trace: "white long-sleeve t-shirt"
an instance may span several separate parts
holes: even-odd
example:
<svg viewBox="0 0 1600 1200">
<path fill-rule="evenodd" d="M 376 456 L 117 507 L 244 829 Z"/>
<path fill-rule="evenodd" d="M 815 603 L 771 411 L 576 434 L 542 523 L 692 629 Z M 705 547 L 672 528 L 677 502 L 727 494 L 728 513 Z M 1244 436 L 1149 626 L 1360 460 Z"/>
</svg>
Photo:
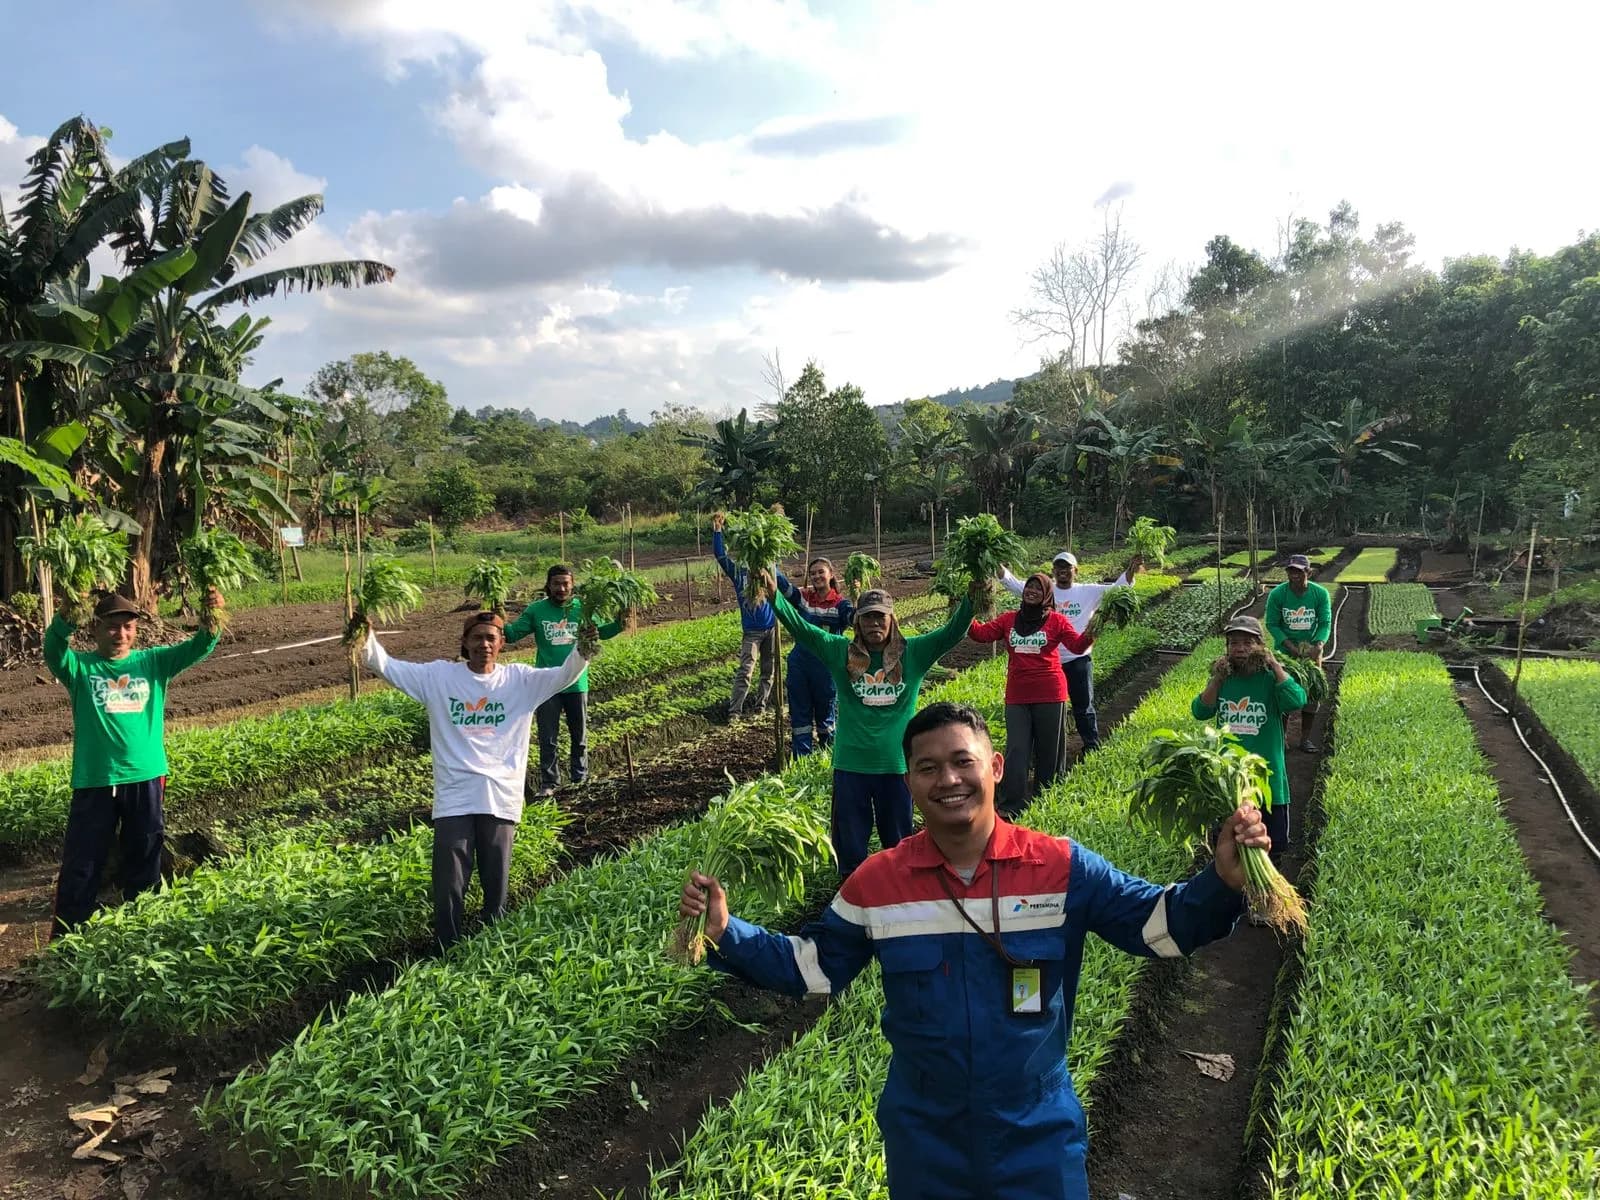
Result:
<svg viewBox="0 0 1600 1200">
<path fill-rule="evenodd" d="M 1111 584 L 1076 584 L 1070 588 L 1062 588 L 1052 583 L 1056 609 L 1068 618 L 1079 633 L 1083 632 L 1089 620 L 1097 609 L 1106 591 L 1113 587 L 1131 585 L 1131 578 L 1125 572 Z M 1003 567 L 1001 581 L 1011 593 L 1021 596 L 1026 584 Z M 1058 649 L 1060 661 L 1064 663 L 1092 655 L 1092 648 L 1082 654 L 1070 652 L 1063 643 Z"/>
<path fill-rule="evenodd" d="M 530 730 L 536 708 L 574 682 L 588 664 L 576 648 L 559 667 L 539 668 L 519 663 L 498 665 L 488 675 L 475 674 L 464 661 L 437 660 L 421 663 L 396 660 L 387 655 L 374 634 L 368 634 L 362 653 L 363 665 L 424 706 L 428 716 L 434 775 L 433 818 L 485 814 L 512 821 L 521 819 L 530 745 Z"/>
</svg>

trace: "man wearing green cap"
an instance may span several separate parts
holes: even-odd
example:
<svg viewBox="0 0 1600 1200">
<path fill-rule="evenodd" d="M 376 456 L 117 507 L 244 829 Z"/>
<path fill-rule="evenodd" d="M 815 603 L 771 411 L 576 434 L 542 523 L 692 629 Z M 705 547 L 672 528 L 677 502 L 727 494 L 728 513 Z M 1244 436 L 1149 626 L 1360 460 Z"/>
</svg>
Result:
<svg viewBox="0 0 1600 1200">
<path fill-rule="evenodd" d="M 165 690 L 172 677 L 205 659 L 219 642 L 213 624 L 205 621 L 191 638 L 174 645 L 135 650 L 142 612 L 131 599 L 109 594 L 94 607 L 94 651 L 73 651 L 69 645 L 74 626 L 60 608 L 45 634 L 43 649 L 45 666 L 68 691 L 73 713 L 72 795 L 56 892 L 52 935 L 67 932 L 92 916 L 112 841 L 119 843 L 118 880 L 125 901 L 157 885 L 164 842 L 163 800 L 168 766 L 164 748 Z M 204 600 L 210 610 L 223 607 L 222 595 L 213 587 Z"/>
</svg>

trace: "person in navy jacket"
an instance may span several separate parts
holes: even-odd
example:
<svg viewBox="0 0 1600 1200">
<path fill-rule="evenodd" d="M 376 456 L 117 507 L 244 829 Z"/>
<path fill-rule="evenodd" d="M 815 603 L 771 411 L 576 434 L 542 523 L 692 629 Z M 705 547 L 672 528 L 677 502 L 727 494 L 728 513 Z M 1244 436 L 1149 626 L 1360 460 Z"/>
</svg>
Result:
<svg viewBox="0 0 1600 1200">
<path fill-rule="evenodd" d="M 1271 846 L 1259 809 L 1244 804 L 1223 823 L 1214 862 L 1188 881 L 1164 888 L 1123 873 L 1083 845 L 1010 824 L 995 813 L 995 786 L 1005 770 L 982 717 L 970 707 L 938 702 L 915 715 L 904 735 L 908 787 L 925 823 L 923 830 L 872 856 L 848 878 L 821 918 L 786 938 L 730 915 L 724 890 L 716 879 L 695 871 L 679 896 L 682 917 L 706 915 L 710 965 L 766 988 L 794 995 L 838 994 L 876 957 L 881 965 L 885 1002 L 881 1023 L 892 1057 L 876 1115 L 884 1141 L 889 1193 L 894 1200 L 1087 1200 L 1086 1126 L 1065 1059 L 1086 936 L 1092 932 L 1130 954 L 1161 957 L 1181 956 L 1230 933 L 1243 911 L 1240 845 Z"/>
<path fill-rule="evenodd" d="M 754 706 L 756 712 L 764 709 L 770 701 L 774 680 L 777 640 L 775 612 L 769 600 L 763 599 L 752 605 L 746 597 L 747 571 L 733 563 L 727 555 L 723 535 L 725 515 L 717 512 L 713 517 L 713 556 L 732 584 L 739 604 L 743 634 L 738 663 L 733 679 L 728 718 L 734 721 L 743 715 L 753 675 L 759 657 L 759 679 Z"/>
<path fill-rule="evenodd" d="M 785 685 L 790 713 L 793 754 L 798 757 L 810 754 L 818 743 L 825 748 L 832 744 L 837 712 L 837 694 L 833 678 L 826 665 L 808 648 L 796 642 L 787 659 Z M 842 637 L 853 626 L 854 606 L 839 593 L 831 561 L 823 557 L 812 559 L 807 568 L 808 587 L 801 590 L 779 570 L 776 582 L 781 593 L 807 622 Z"/>
</svg>

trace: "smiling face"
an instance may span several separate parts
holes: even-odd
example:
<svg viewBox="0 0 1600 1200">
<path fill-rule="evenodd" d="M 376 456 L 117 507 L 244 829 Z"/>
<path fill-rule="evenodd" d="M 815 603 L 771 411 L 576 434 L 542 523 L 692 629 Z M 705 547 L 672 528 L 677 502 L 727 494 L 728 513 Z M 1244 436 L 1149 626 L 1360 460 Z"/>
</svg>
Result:
<svg viewBox="0 0 1600 1200">
<path fill-rule="evenodd" d="M 477 674 L 489 674 L 494 670 L 498 655 L 503 645 L 503 634 L 499 628 L 491 624 L 484 623 L 472 627 L 463 637 L 463 652 L 470 669 Z"/>
<path fill-rule="evenodd" d="M 1296 593 L 1302 593 L 1306 590 L 1308 579 L 1308 573 L 1303 569 L 1296 567 L 1289 567 L 1287 571 L 1287 578 L 1291 588 Z"/>
<path fill-rule="evenodd" d="M 1044 586 L 1036 580 L 1029 579 L 1022 593 L 1022 600 L 1024 604 L 1036 606 L 1044 604 L 1045 598 Z"/>
<path fill-rule="evenodd" d="M 1262 649 L 1262 642 L 1257 638 L 1247 633 L 1239 632 L 1231 632 L 1226 635 L 1227 647 L 1227 656 L 1234 664 L 1243 664 Z"/>
<path fill-rule="evenodd" d="M 130 614 L 115 614 L 95 620 L 94 633 L 97 650 L 102 657 L 113 661 L 124 657 L 132 651 L 138 637 L 138 619 Z"/>
<path fill-rule="evenodd" d="M 574 579 L 570 573 L 560 573 L 551 575 L 547 579 L 547 591 L 549 599 L 557 605 L 563 605 L 573 596 L 574 586 Z"/>
<path fill-rule="evenodd" d="M 817 559 L 809 565 L 807 577 L 808 584 L 815 592 L 824 593 L 828 591 L 832 573 L 831 563 L 825 559 Z"/>
<path fill-rule="evenodd" d="M 1003 760 L 983 733 L 963 723 L 943 724 L 914 737 L 907 756 L 907 781 L 912 798 L 930 832 L 960 835 L 975 832 L 985 834 L 993 826 L 995 785 L 1003 773 Z"/>
<path fill-rule="evenodd" d="M 1052 564 L 1054 580 L 1057 587 L 1066 588 L 1074 586 L 1077 570 L 1076 565 L 1059 560 Z"/>
</svg>

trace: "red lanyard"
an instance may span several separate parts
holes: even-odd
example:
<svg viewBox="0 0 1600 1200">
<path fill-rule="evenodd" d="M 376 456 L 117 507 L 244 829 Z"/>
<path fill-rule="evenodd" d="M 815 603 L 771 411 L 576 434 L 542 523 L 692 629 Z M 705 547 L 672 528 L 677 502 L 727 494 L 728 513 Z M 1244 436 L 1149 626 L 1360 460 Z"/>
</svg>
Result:
<svg viewBox="0 0 1600 1200">
<path fill-rule="evenodd" d="M 991 875 L 991 906 L 994 932 L 987 931 L 975 921 L 967 911 L 961 899 L 957 897 L 947 878 L 947 874 L 943 866 L 937 869 L 938 877 L 947 895 L 968 925 L 988 942 L 1005 963 L 1013 967 L 1021 967 L 1030 965 L 1013 958 L 1006 950 L 999 936 L 1001 928 L 998 900 L 999 881 L 998 861 L 990 859 Z"/>
</svg>

